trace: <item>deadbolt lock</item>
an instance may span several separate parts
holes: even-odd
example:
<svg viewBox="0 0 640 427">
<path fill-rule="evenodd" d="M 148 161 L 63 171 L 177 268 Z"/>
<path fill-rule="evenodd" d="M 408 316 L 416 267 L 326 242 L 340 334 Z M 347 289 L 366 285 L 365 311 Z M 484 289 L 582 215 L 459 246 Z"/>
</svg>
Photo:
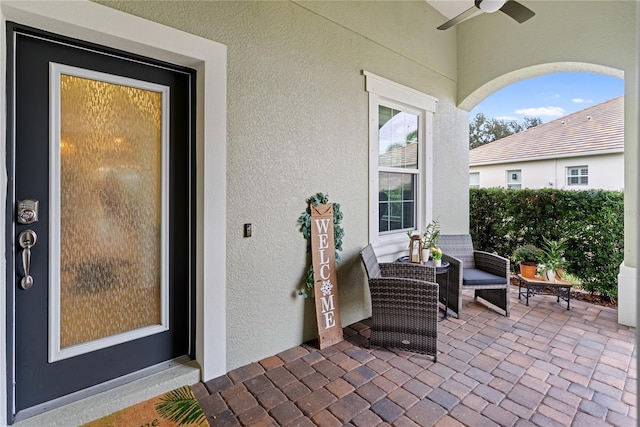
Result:
<svg viewBox="0 0 640 427">
<path fill-rule="evenodd" d="M 17 202 L 17 219 L 18 223 L 23 224 L 30 224 L 38 221 L 38 200 L 29 199 L 25 199 Z"/>
</svg>

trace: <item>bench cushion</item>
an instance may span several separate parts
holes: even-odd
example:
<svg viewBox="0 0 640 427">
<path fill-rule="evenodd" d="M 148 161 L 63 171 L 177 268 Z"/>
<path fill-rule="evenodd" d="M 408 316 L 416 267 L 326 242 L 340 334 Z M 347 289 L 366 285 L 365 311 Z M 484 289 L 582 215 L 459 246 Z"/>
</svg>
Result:
<svg viewBox="0 0 640 427">
<path fill-rule="evenodd" d="M 506 277 L 492 274 L 478 269 L 472 268 L 463 268 L 463 286 L 497 285 L 502 284 L 506 285 L 507 283 Z"/>
</svg>

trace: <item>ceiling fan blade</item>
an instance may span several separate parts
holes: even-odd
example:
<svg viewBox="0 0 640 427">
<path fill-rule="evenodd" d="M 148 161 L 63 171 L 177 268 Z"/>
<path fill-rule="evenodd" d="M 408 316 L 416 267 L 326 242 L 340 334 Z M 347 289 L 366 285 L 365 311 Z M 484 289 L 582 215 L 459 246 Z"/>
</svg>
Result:
<svg viewBox="0 0 640 427">
<path fill-rule="evenodd" d="M 436 28 L 439 30 L 445 30 L 453 26 L 474 14 L 479 11 L 476 6 L 472 6 L 472 7 L 463 12 L 445 23 Z"/>
<path fill-rule="evenodd" d="M 508 0 L 499 10 L 509 16 L 515 20 L 519 23 L 522 23 L 533 17 L 536 14 L 531 10 L 514 0 Z"/>
</svg>

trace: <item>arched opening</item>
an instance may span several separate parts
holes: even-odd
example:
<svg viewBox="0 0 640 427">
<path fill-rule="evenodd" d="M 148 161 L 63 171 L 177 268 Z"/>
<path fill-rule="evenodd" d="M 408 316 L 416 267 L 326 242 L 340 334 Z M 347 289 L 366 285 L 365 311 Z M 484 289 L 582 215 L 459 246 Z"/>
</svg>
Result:
<svg viewBox="0 0 640 427">
<path fill-rule="evenodd" d="M 624 79 L 624 72 L 614 68 L 592 64 L 572 62 L 563 62 L 559 63 L 549 63 L 523 68 L 501 75 L 479 87 L 459 103 L 459 107 L 467 111 L 470 111 L 487 97 L 497 91 L 515 82 L 551 73 L 564 72 L 578 72 L 602 74 L 616 77 Z"/>
<path fill-rule="evenodd" d="M 636 260 L 635 260 L 637 241 L 635 234 L 636 226 L 636 217 L 632 208 L 636 201 L 635 195 L 631 193 L 635 188 L 630 179 L 632 173 L 625 173 L 624 179 L 625 197 L 625 230 L 624 235 L 625 257 L 624 261 L 620 266 L 618 277 L 618 298 L 620 303 L 618 309 L 618 321 L 623 324 L 630 325 L 635 325 L 636 307 Z M 576 62 L 557 62 L 536 65 L 515 70 L 504 74 L 484 83 L 461 100 L 459 106 L 465 110 L 470 111 L 483 100 L 493 93 L 513 83 L 521 80 L 535 77 L 550 73 L 565 72 L 583 72 L 603 74 L 624 79 L 625 75 L 623 71 L 615 68 L 599 65 Z M 625 169 L 632 169 L 632 159 L 629 154 L 625 154 Z M 628 138 L 632 132 L 625 130 L 625 145 L 634 143 Z M 635 109 L 631 108 L 629 112 L 625 112 L 625 123 L 630 120 L 629 114 Z M 629 95 L 625 101 L 625 108 L 633 101 Z M 634 86 L 633 81 L 625 81 L 625 88 Z"/>
</svg>

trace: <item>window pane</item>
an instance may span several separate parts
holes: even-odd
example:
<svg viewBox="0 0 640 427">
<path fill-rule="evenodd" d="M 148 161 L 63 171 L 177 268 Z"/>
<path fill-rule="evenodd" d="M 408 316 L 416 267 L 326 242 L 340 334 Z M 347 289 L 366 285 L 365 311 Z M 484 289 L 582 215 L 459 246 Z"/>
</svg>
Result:
<svg viewBox="0 0 640 427">
<path fill-rule="evenodd" d="M 507 172 L 507 183 L 510 184 L 516 184 L 521 182 L 521 170 L 510 170 L 508 171 Z"/>
<path fill-rule="evenodd" d="M 379 108 L 379 166 L 417 169 L 418 147 L 418 115 L 412 114 L 380 105 Z"/>
<path fill-rule="evenodd" d="M 582 166 L 578 167 L 573 167 L 567 168 L 567 185 L 571 186 L 572 185 L 588 185 L 588 166 Z"/>
<path fill-rule="evenodd" d="M 415 228 L 415 210 L 416 180 L 413 174 L 379 172 L 379 232 Z"/>
<path fill-rule="evenodd" d="M 469 183 L 470 187 L 479 187 L 479 172 L 474 172 L 476 173 L 470 173 L 469 176 Z"/>
<path fill-rule="evenodd" d="M 162 181 L 162 93 L 70 75 L 61 74 L 60 79 L 60 213 L 60 320 L 59 329 L 61 349 L 110 337 L 161 323 L 162 263 L 161 215 Z M 86 123 L 86 131 L 78 132 L 77 122 Z M 109 126 L 102 126 L 104 116 L 109 118 Z M 133 235 L 136 241 L 135 248 L 130 243 Z"/>
<path fill-rule="evenodd" d="M 379 232 L 389 231 L 389 197 L 388 193 L 389 183 L 388 174 L 379 173 Z"/>
</svg>

